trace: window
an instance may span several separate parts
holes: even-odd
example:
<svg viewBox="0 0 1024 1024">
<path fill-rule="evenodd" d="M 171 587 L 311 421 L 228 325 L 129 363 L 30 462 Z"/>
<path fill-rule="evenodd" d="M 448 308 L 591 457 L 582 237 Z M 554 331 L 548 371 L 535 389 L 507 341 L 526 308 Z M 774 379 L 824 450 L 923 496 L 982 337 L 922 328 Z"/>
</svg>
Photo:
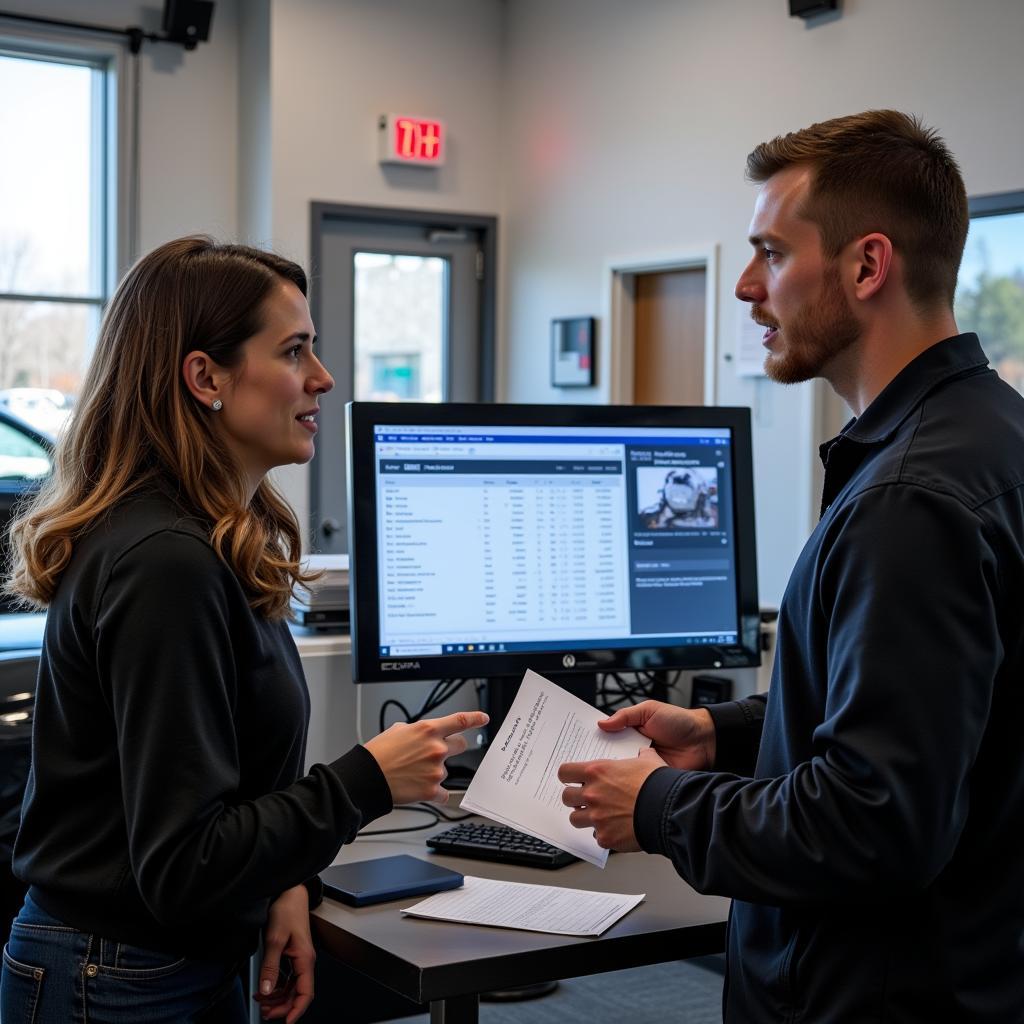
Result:
<svg viewBox="0 0 1024 1024">
<path fill-rule="evenodd" d="M 1004 379 L 1020 392 L 1024 393 L 1024 191 L 971 199 L 971 221 L 955 301 L 956 320 L 961 330 L 977 332 L 991 364 Z"/>
<path fill-rule="evenodd" d="M 4 154 L 0 164 L 0 406 L 51 438 L 71 413 L 95 342 L 102 310 L 119 269 L 115 209 L 117 81 L 121 48 L 91 50 L 39 35 L 11 37 L 0 35 L 0 95 L 17 100 L 0 104 L 0 133 Z"/>
</svg>

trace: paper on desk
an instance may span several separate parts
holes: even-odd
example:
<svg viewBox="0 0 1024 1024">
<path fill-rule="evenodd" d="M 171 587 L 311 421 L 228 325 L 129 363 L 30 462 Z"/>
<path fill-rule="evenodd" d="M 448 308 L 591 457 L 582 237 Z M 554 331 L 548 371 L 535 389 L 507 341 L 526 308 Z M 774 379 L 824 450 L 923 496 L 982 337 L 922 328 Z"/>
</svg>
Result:
<svg viewBox="0 0 1024 1024">
<path fill-rule="evenodd" d="M 411 907 L 401 910 L 403 914 L 439 920 L 578 936 L 598 936 L 645 899 L 645 894 L 627 895 L 581 890 L 534 884 L 509 882 L 466 876 L 462 887 L 437 894 Z"/>
<path fill-rule="evenodd" d="M 489 817 L 565 850 L 603 869 L 609 853 L 598 845 L 591 831 L 574 828 L 569 821 L 570 810 L 560 800 L 564 786 L 556 777 L 561 763 L 635 757 L 651 743 L 632 727 L 616 733 L 602 733 L 596 723 L 607 716 L 533 671 L 527 671 L 506 719 L 499 728 L 461 801 L 461 808 Z"/>
</svg>

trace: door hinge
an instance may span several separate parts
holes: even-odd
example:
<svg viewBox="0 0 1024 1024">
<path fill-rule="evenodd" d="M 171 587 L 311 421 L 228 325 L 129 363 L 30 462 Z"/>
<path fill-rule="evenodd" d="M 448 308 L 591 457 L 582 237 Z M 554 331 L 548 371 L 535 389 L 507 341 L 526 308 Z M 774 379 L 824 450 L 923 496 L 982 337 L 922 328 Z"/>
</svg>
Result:
<svg viewBox="0 0 1024 1024">
<path fill-rule="evenodd" d="M 476 259 L 475 263 L 476 269 L 476 277 L 478 281 L 482 281 L 484 278 L 484 254 L 482 250 L 478 249 L 476 253 Z"/>
</svg>

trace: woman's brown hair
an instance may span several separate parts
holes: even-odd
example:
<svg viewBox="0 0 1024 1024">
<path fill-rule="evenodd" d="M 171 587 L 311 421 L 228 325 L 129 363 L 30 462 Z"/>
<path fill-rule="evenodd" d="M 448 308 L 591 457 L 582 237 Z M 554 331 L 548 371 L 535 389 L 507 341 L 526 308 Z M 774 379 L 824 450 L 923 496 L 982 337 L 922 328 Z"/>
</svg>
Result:
<svg viewBox="0 0 1024 1024">
<path fill-rule="evenodd" d="M 213 428 L 211 411 L 191 397 L 182 377 L 185 354 L 200 349 L 224 368 L 235 368 L 244 360 L 243 343 L 262 328 L 262 305 L 275 285 L 286 280 L 307 294 L 306 275 L 298 265 L 273 254 L 243 245 L 219 244 L 204 236 L 190 236 L 165 243 L 138 261 L 123 279 L 108 307 L 74 416 L 57 444 L 53 474 L 11 526 L 12 564 L 5 591 L 38 608 L 49 605 L 77 540 L 115 504 L 142 487 L 160 483 L 171 486 L 185 510 L 209 523 L 211 544 L 245 587 L 252 607 L 272 619 L 286 616 L 293 587 L 311 579 L 300 570 L 301 538 L 294 513 L 266 478 L 248 502 L 244 476 Z"/>
</svg>

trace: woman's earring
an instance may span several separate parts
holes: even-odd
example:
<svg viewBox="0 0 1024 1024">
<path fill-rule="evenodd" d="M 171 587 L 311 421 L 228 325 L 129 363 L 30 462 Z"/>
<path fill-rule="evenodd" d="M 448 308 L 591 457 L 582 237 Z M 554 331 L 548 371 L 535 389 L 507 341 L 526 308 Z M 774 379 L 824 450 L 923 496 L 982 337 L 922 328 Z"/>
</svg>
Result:
<svg viewBox="0 0 1024 1024">
<path fill-rule="evenodd" d="M 212 404 L 212 408 L 214 412 L 220 411 L 223 407 L 223 402 L 219 398 L 214 400 Z"/>
</svg>

